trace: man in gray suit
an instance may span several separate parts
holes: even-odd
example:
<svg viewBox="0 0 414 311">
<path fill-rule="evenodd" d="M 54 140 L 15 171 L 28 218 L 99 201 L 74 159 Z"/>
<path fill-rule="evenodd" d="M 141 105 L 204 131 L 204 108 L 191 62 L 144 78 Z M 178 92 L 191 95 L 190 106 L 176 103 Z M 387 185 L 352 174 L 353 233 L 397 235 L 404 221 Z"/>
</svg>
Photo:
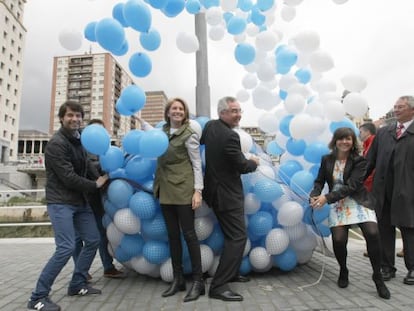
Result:
<svg viewBox="0 0 414 311">
<path fill-rule="evenodd" d="M 217 112 L 220 119 L 209 121 L 204 128 L 200 143 L 205 145 L 205 152 L 206 164 L 203 196 L 208 205 L 213 208 L 224 235 L 224 245 L 219 264 L 210 286 L 209 297 L 226 301 L 240 301 L 244 298 L 230 289 L 228 283 L 232 281 L 247 281 L 239 277 L 239 271 L 247 237 L 244 215 L 244 195 L 240 175 L 254 171 L 259 163 L 259 158 L 253 157 L 247 160 L 241 150 L 239 134 L 232 129 L 239 125 L 242 113 L 239 102 L 233 97 L 224 97 L 218 103 Z"/>
<path fill-rule="evenodd" d="M 373 195 L 377 199 L 376 210 L 383 250 L 382 255 L 382 273 L 385 281 L 395 277 L 395 245 L 396 227 L 400 228 L 403 244 L 405 264 L 408 272 L 404 280 L 404 284 L 414 285 L 414 173 L 414 133 L 414 96 L 401 96 L 394 105 L 394 112 L 397 122 L 388 126 L 379 129 L 367 155 L 368 165 L 366 176 L 375 168 L 375 173 L 373 185 Z"/>
</svg>

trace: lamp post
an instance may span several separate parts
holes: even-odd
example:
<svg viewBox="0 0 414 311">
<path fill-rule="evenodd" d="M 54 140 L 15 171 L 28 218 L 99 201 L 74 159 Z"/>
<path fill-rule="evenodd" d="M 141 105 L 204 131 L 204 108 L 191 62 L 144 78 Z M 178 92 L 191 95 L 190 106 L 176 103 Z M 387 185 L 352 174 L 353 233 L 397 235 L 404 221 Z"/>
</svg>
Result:
<svg viewBox="0 0 414 311">
<path fill-rule="evenodd" d="M 199 13 L 195 15 L 195 32 L 199 42 L 199 49 L 196 53 L 196 77 L 197 81 L 196 86 L 196 116 L 205 116 L 210 117 L 210 89 L 208 79 L 208 62 L 206 22 L 204 13 Z"/>
</svg>

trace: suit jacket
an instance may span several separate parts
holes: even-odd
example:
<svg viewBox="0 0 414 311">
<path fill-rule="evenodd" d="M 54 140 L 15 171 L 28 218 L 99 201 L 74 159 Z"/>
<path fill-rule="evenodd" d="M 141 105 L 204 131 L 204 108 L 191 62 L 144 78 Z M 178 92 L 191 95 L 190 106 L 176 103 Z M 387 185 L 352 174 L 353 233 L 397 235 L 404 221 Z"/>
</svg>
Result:
<svg viewBox="0 0 414 311">
<path fill-rule="evenodd" d="M 203 198 L 209 206 L 219 211 L 225 211 L 239 208 L 243 208 L 244 200 L 244 194 L 240 175 L 254 171 L 257 166 L 255 162 L 251 160 L 247 160 L 241 150 L 240 139 L 238 134 L 234 131 L 224 122 L 220 120 L 210 120 L 205 126 L 200 142 L 201 144 L 205 144 L 205 154 L 206 164 L 204 182 Z"/>
<path fill-rule="evenodd" d="M 363 184 L 365 178 L 367 161 L 364 157 L 351 155 L 348 158 L 346 162 L 343 174 L 343 186 L 337 190 L 333 190 L 334 183 L 333 174 L 336 159 L 333 154 L 329 154 L 322 157 L 321 165 L 316 179 L 314 182 L 314 187 L 310 194 L 311 197 L 320 195 L 326 181 L 329 188 L 329 193 L 325 194 L 326 199 L 329 204 L 336 202 L 349 196 L 354 199 L 357 203 L 373 210 L 375 205 L 371 195 L 367 191 Z"/>
<path fill-rule="evenodd" d="M 367 155 L 368 164 L 367 175 L 375 168 L 375 172 L 373 186 L 373 192 L 377 202 L 376 207 L 377 217 L 381 217 L 385 202 L 386 186 L 392 184 L 392 198 L 390 207 L 391 215 L 391 224 L 395 226 L 410 227 L 414 227 L 414 130 L 414 121 L 406 130 L 401 137 L 397 141 L 396 134 L 396 123 L 379 129 Z M 391 164 L 394 172 L 394 179 L 389 181 L 389 171 Z"/>
</svg>

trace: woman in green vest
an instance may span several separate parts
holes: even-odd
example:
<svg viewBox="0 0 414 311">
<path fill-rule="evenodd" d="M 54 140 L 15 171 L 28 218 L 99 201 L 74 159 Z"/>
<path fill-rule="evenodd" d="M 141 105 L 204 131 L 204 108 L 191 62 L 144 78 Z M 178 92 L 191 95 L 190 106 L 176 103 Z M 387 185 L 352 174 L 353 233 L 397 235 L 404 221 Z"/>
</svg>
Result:
<svg viewBox="0 0 414 311">
<path fill-rule="evenodd" d="M 194 227 L 194 210 L 201 206 L 203 184 L 202 167 L 199 146 L 199 138 L 196 132 L 190 127 L 189 118 L 189 110 L 187 104 L 181 98 L 174 98 L 168 102 L 165 108 L 164 117 L 166 122 L 162 129 L 169 138 L 169 145 L 167 150 L 158 160 L 154 183 L 154 196 L 159 200 L 161 208 L 167 227 L 174 278 L 168 289 L 162 293 L 163 297 L 173 296 L 176 292 L 186 290 L 186 284 L 183 276 L 182 255 L 182 248 L 180 232 L 182 232 L 189 251 L 192 267 L 193 284 L 184 299 L 184 302 L 198 299 L 200 295 L 205 295 L 205 286 L 202 277 L 200 246 Z"/>
</svg>

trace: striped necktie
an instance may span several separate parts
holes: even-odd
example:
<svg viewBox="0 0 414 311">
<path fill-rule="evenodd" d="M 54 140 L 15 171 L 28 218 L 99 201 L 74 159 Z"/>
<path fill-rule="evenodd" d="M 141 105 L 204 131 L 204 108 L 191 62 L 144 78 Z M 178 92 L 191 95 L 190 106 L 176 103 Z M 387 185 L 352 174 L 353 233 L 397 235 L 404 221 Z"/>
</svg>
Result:
<svg viewBox="0 0 414 311">
<path fill-rule="evenodd" d="M 399 139 L 403 133 L 404 126 L 403 124 L 399 124 L 397 127 L 396 132 L 396 138 Z"/>
</svg>

